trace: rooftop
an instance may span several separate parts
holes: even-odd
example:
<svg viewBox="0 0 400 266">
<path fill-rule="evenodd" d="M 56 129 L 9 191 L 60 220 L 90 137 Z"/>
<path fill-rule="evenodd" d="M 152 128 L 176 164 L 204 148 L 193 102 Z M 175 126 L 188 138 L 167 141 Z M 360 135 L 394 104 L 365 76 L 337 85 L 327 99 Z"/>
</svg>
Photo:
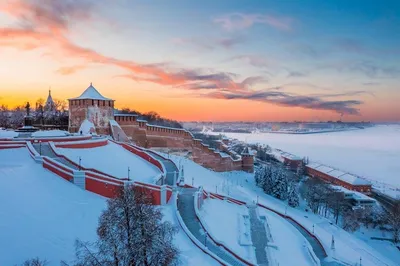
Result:
<svg viewBox="0 0 400 266">
<path fill-rule="evenodd" d="M 370 182 L 355 175 L 336 169 L 333 168 L 322 164 L 316 163 L 310 163 L 306 165 L 308 166 L 307 167 L 318 171 L 325 174 L 343 181 L 352 185 L 368 185 L 372 184 Z"/>
<path fill-rule="evenodd" d="M 94 86 L 93 86 L 91 82 L 90 85 L 80 96 L 75 98 L 71 98 L 70 100 L 88 99 L 97 100 L 113 100 L 108 98 L 107 98 L 101 95 Z"/>
</svg>

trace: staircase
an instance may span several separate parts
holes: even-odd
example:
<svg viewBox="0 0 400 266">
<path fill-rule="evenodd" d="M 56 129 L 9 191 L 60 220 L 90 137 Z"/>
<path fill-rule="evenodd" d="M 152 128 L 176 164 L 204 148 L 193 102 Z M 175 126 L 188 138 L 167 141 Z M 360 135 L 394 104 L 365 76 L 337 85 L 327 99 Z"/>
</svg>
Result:
<svg viewBox="0 0 400 266">
<path fill-rule="evenodd" d="M 194 199 L 193 195 L 198 190 L 194 188 L 181 188 L 178 198 L 178 210 L 181 217 L 186 226 L 196 239 L 204 245 L 213 253 L 220 258 L 231 265 L 235 266 L 246 265 L 231 255 L 221 248 L 209 237 L 207 237 L 198 220 L 195 213 L 194 206 Z"/>
<path fill-rule="evenodd" d="M 249 211 L 251 230 L 251 236 L 253 245 L 255 248 L 255 253 L 258 265 L 266 266 L 269 265 L 266 250 L 268 241 L 267 234 L 264 224 L 261 222 L 257 214 L 256 210 L 257 206 L 255 205 L 249 207 Z"/>
<path fill-rule="evenodd" d="M 78 167 L 73 164 L 67 160 L 61 157 L 58 157 L 53 151 L 49 145 L 48 142 L 44 142 L 40 144 L 34 143 L 33 146 L 38 153 L 42 156 L 46 156 L 59 162 L 70 168 L 75 170 L 79 170 Z"/>
</svg>

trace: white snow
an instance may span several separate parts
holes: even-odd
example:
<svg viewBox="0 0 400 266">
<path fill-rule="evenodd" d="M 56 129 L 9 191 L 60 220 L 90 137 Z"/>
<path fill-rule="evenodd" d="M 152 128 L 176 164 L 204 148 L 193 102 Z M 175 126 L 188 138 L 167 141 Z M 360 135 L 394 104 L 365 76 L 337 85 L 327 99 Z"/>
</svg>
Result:
<svg viewBox="0 0 400 266">
<path fill-rule="evenodd" d="M 25 260 L 37 257 L 48 260 L 49 266 L 60 265 L 60 261 L 63 260 L 72 265 L 75 258 L 74 242 L 78 237 L 80 240 L 94 242 L 97 238 L 96 231 L 98 223 L 98 218 L 106 206 L 106 199 L 93 193 L 85 191 L 45 169 L 31 158 L 26 148 L 0 150 L 0 177 L 1 181 L 0 192 L 0 265 L 21 265 Z M 193 244 L 180 227 L 178 233 L 174 239 L 174 243 L 179 248 L 181 265 L 219 265 L 212 258 L 204 253 Z M 173 204 L 161 207 L 164 215 L 164 220 L 178 226 Z"/>
<path fill-rule="evenodd" d="M 177 226 L 179 231 L 175 236 L 174 240 L 174 244 L 179 248 L 180 252 L 180 257 L 181 265 L 202 265 L 206 266 L 211 265 L 219 265 L 217 262 L 192 243 L 188 236 L 185 233 L 181 227 L 180 227 L 175 214 L 176 210 L 175 210 L 172 202 L 164 207 L 162 209 L 164 216 L 164 220 L 172 223 Z"/>
<path fill-rule="evenodd" d="M 37 131 L 31 134 L 33 135 L 30 136 L 35 137 L 53 137 L 66 136 L 70 135 L 68 131 L 56 130 L 46 130 L 44 131 Z"/>
<path fill-rule="evenodd" d="M 170 154 L 170 158 L 178 165 L 183 165 L 185 176 L 185 184 L 197 186 L 203 186 L 206 191 L 227 195 L 246 202 L 253 202 L 257 201 L 257 196 L 260 203 L 279 211 L 284 214 L 287 207 L 287 214 L 297 220 L 311 232 L 314 224 L 315 228 L 315 233 L 322 242 L 330 258 L 334 258 L 348 263 L 355 264 L 362 256 L 363 266 L 397 265 L 386 256 L 384 249 L 376 250 L 351 234 L 336 226 L 331 224 L 329 220 L 302 210 L 289 207 L 283 202 L 265 194 L 262 189 L 256 186 L 254 182 L 254 175 L 249 173 L 239 172 L 219 173 L 208 170 L 188 159 Z M 336 249 L 334 252 L 330 249 L 332 235 L 335 235 Z M 395 257 L 400 260 L 399 252 L 391 254 L 391 257 Z M 275 230 L 271 229 L 273 235 Z M 281 218 L 281 222 L 286 221 Z M 283 249 L 285 247 L 277 246 Z"/>
<path fill-rule="evenodd" d="M 92 193 L 85 191 L 44 169 L 31 158 L 26 148 L 19 149 L 0 150 L 0 177 L 1 181 L 0 192 L 0 245 L 1 249 L 0 256 L 0 265 L 21 265 L 25 260 L 37 257 L 47 259 L 50 265 L 59 265 L 61 259 L 70 263 L 75 257 L 74 242 L 76 238 L 86 241 L 96 241 L 96 232 L 98 217 L 105 206 L 105 199 Z"/>
<path fill-rule="evenodd" d="M 10 130 L 6 130 L 0 129 L 0 138 L 13 138 L 18 136 L 18 133 L 14 131 Z"/>
<path fill-rule="evenodd" d="M 305 245 L 306 240 L 300 232 L 296 229 L 287 221 L 283 219 L 278 215 L 270 211 L 258 207 L 258 213 L 267 217 L 268 223 L 270 229 L 274 244 L 279 248 L 275 249 L 270 248 L 270 251 L 275 259 L 279 262 L 279 265 L 314 265 Z"/>
<path fill-rule="evenodd" d="M 255 134 L 231 133 L 222 133 L 231 138 L 234 138 L 251 143 L 258 143 L 267 144 L 272 147 L 294 154 L 301 157 L 309 157 L 310 161 L 320 162 L 321 164 L 330 165 L 341 170 L 366 178 L 372 182 L 374 186 L 380 189 L 384 192 L 393 196 L 400 195 L 400 180 L 397 175 L 400 171 L 400 125 L 382 126 L 384 125 L 359 130 L 317 134 L 303 134 L 305 135 L 263 133 Z"/>
<path fill-rule="evenodd" d="M 248 246 L 240 245 L 239 236 L 241 226 L 239 216 L 248 215 L 248 208 L 244 205 L 240 206 L 235 204 L 216 199 L 206 199 L 200 209 L 200 217 L 206 229 L 217 241 L 221 242 L 234 252 L 249 261 L 256 263 L 254 250 L 252 246 Z"/>
<path fill-rule="evenodd" d="M 76 163 L 79 163 L 79 157 L 81 157 L 81 165 L 86 168 L 92 168 L 113 176 L 120 178 L 128 178 L 128 166 L 130 170 L 130 179 L 134 181 L 139 181 L 149 183 L 155 183 L 160 177 L 161 173 L 158 168 L 141 158 L 126 150 L 119 145 L 108 141 L 108 144 L 104 146 L 95 148 L 79 149 L 58 148 L 57 151 Z"/>
<path fill-rule="evenodd" d="M 91 83 L 90 86 L 78 97 L 70 99 L 71 100 L 87 99 L 100 100 L 112 100 L 103 96 L 98 92 L 96 88 L 95 89 Z"/>
<path fill-rule="evenodd" d="M 82 131 L 82 135 L 85 135 L 96 134 L 96 132 L 94 124 L 87 119 L 85 119 L 82 123 L 79 129 L 78 133 L 80 134 Z"/>
</svg>

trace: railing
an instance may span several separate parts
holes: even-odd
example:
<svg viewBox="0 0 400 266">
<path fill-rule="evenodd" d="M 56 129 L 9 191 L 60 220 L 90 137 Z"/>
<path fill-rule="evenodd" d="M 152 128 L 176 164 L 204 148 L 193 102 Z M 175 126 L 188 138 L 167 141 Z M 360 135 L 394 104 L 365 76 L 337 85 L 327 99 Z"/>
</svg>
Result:
<svg viewBox="0 0 400 266">
<path fill-rule="evenodd" d="M 228 266 L 229 264 L 220 258 L 208 249 L 192 234 L 183 221 L 182 217 L 180 215 L 177 207 L 177 203 L 178 197 L 176 197 L 176 199 L 174 201 L 174 206 L 176 214 L 177 219 L 179 224 L 185 233 L 193 243 L 205 253 L 222 265 L 224 265 Z"/>
<path fill-rule="evenodd" d="M 246 265 L 253 266 L 257 265 L 243 258 L 226 246 L 226 244 L 218 240 L 213 236 L 210 234 L 210 230 L 208 230 L 208 226 L 202 221 L 198 208 L 198 198 L 195 194 L 194 198 L 194 206 L 196 217 L 204 231 L 216 245 L 222 248 L 231 255 L 235 257 L 236 259 L 240 261 Z M 194 193 L 196 194 L 197 193 L 199 192 Z"/>
</svg>

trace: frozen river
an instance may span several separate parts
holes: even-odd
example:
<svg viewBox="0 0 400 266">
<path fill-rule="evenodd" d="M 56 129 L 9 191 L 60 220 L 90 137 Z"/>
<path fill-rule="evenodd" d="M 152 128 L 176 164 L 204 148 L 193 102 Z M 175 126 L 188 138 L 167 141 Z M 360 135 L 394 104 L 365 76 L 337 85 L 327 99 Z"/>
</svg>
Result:
<svg viewBox="0 0 400 266">
<path fill-rule="evenodd" d="M 400 189 L 400 125 L 391 125 L 389 126 L 377 126 L 361 130 L 348 131 L 316 134 L 286 134 L 264 133 L 253 134 L 233 133 L 223 133 L 229 137 L 234 138 L 251 143 L 258 143 L 267 144 L 273 148 L 280 149 L 302 157 L 307 155 L 310 160 L 320 162 L 355 174 L 373 181 L 388 184 L 385 189 L 381 185 L 375 184 L 376 187 L 381 187 L 382 190 L 388 190 L 389 187 Z M 384 191 L 389 194 L 400 194 L 400 190 L 396 193 L 393 191 Z"/>
</svg>

